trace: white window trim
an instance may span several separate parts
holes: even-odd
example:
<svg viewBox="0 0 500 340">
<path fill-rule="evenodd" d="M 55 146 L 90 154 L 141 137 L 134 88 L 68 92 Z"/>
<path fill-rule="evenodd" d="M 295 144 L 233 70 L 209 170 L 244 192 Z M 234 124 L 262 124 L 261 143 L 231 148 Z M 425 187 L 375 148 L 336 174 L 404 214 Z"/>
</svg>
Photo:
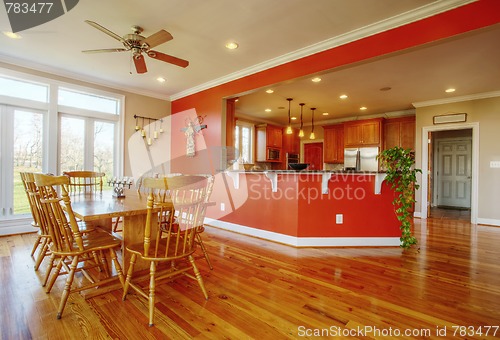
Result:
<svg viewBox="0 0 500 340">
<path fill-rule="evenodd" d="M 58 173 L 59 147 L 58 148 L 59 113 L 91 117 L 96 120 L 103 121 L 115 122 L 115 150 L 114 173 L 118 176 L 123 176 L 124 168 L 124 145 L 123 141 L 125 120 L 125 94 L 105 91 L 97 88 L 79 85 L 72 83 L 60 81 L 53 79 L 0 67 L 0 76 L 10 77 L 19 80 L 48 86 L 48 103 L 19 98 L 0 95 L 0 104 L 23 108 L 27 110 L 38 110 L 45 111 L 43 126 L 44 131 L 43 138 L 43 144 L 44 150 L 51 150 L 51 152 L 44 152 L 44 157 L 42 161 L 42 172 Z M 58 87 L 110 98 L 114 98 L 118 100 L 117 114 L 106 113 L 75 108 L 58 104 Z M 12 234 L 33 231 L 33 227 L 26 221 L 31 221 L 31 217 L 21 216 L 12 216 L 12 219 L 0 220 L 0 235 Z M 1 200 L 9 193 L 8 188 L 2 187 L 0 195 Z M 0 175 L 5 183 L 4 173 Z M 0 126 L 0 130 L 7 128 Z"/>
<path fill-rule="evenodd" d="M 237 126 L 250 128 L 251 145 L 250 150 L 251 159 L 246 162 L 245 164 L 254 164 L 255 162 L 255 146 L 256 142 L 255 129 L 255 125 L 251 123 L 245 121 L 237 120 L 236 125 Z M 241 133 L 239 137 L 240 139 L 239 144 L 241 144 Z M 241 151 L 239 156 L 238 154 L 238 158 L 241 155 Z"/>
</svg>

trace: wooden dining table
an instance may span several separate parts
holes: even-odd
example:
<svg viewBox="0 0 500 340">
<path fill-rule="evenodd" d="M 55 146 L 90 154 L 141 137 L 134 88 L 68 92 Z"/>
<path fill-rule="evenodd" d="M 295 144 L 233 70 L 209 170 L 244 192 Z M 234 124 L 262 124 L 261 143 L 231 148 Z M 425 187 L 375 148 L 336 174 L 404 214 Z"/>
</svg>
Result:
<svg viewBox="0 0 500 340">
<path fill-rule="evenodd" d="M 134 190 L 125 190 L 125 197 L 119 198 L 113 196 L 113 191 L 104 191 L 100 193 L 82 193 L 70 195 L 71 204 L 75 217 L 87 223 L 90 223 L 109 232 L 112 232 L 112 219 L 121 217 L 123 222 L 122 233 L 122 256 L 123 262 L 122 266 L 126 273 L 129 264 L 130 256 L 125 249 L 127 245 L 143 242 L 145 224 L 147 213 L 147 194 L 139 193 Z M 138 260 L 134 266 L 135 270 L 149 269 L 148 262 L 142 262 Z M 151 236 L 154 240 L 156 233 L 156 228 L 152 228 Z"/>
</svg>

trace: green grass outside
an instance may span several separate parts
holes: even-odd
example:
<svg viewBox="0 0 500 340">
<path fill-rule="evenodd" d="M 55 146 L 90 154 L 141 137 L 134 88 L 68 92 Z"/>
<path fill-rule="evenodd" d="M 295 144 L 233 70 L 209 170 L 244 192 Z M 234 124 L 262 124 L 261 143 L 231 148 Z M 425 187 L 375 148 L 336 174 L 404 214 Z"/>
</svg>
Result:
<svg viewBox="0 0 500 340">
<path fill-rule="evenodd" d="M 31 214 L 31 212 L 29 204 L 25 190 L 19 172 L 24 171 L 38 171 L 35 169 L 15 169 L 14 178 L 14 214 L 18 215 L 21 214 Z"/>
</svg>

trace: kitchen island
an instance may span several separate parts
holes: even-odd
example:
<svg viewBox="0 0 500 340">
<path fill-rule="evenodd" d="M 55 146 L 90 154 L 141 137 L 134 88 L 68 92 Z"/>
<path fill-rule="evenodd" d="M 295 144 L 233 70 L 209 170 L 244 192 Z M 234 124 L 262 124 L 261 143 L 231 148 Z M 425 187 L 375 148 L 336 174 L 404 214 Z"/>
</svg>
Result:
<svg viewBox="0 0 500 340">
<path fill-rule="evenodd" d="M 208 212 L 207 224 L 233 231 L 299 247 L 308 246 L 398 246 L 400 242 L 399 223 L 395 215 L 393 206 L 394 192 L 384 180 L 386 173 L 372 172 L 304 171 L 263 171 L 259 172 L 227 171 L 219 174 L 218 188 L 212 197 L 219 204 Z"/>
</svg>

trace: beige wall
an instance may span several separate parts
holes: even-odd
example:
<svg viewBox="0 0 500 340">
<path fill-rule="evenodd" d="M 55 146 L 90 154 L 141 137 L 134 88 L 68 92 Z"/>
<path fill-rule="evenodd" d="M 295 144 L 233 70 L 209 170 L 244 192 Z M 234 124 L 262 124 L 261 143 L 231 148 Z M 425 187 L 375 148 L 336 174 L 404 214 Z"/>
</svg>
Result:
<svg viewBox="0 0 500 340">
<path fill-rule="evenodd" d="M 135 131 L 135 121 L 133 117 L 135 115 L 145 116 L 155 118 L 159 118 L 167 116 L 171 114 L 171 105 L 170 101 L 138 94 L 116 89 L 109 87 L 97 85 L 83 81 L 34 70 L 0 62 L 0 67 L 24 73 L 42 77 L 71 84 L 88 87 L 125 96 L 125 110 L 123 138 L 124 150 L 124 176 L 131 176 L 130 161 L 127 148 L 127 142 Z"/>
<path fill-rule="evenodd" d="M 168 101 L 131 93 L 125 93 L 125 115 L 123 141 L 125 150 L 124 161 L 124 176 L 132 176 L 130 164 L 131 159 L 128 150 L 128 142 L 130 138 L 135 132 L 135 122 L 134 115 L 144 116 L 158 119 L 167 116 L 171 114 L 170 107 L 170 102 Z"/>
<path fill-rule="evenodd" d="M 478 212 L 478 220 L 493 220 L 500 223 L 500 211 L 498 203 L 500 200 L 500 169 L 494 169 L 490 168 L 490 161 L 500 161 L 500 97 L 484 99 L 474 100 L 448 104 L 417 108 L 416 113 L 416 167 L 422 169 L 426 167 L 422 163 L 422 128 L 425 127 L 433 126 L 433 116 L 451 113 L 467 113 L 467 123 L 479 122 L 479 151 Z M 421 212 L 420 202 L 416 202 L 416 212 Z M 419 189 L 416 196 L 417 200 L 420 201 L 421 193 Z"/>
</svg>

